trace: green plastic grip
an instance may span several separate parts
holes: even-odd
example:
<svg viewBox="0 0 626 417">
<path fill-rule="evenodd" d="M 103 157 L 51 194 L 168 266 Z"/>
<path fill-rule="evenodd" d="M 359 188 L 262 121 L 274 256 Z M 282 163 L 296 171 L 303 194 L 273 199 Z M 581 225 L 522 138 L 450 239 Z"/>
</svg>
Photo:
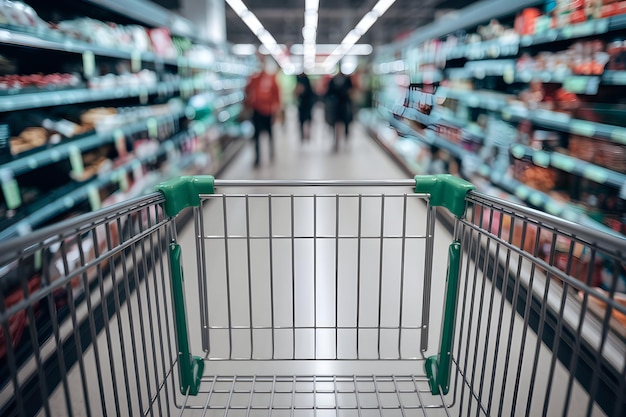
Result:
<svg viewBox="0 0 626 417">
<path fill-rule="evenodd" d="M 175 217 L 182 210 L 188 207 L 200 205 L 200 194 L 214 194 L 214 177 L 209 175 L 199 175 L 197 176 L 182 176 L 165 182 L 158 185 L 156 189 L 164 194 L 166 200 L 164 204 L 164 210 L 169 217 Z"/>
<path fill-rule="evenodd" d="M 432 395 L 437 395 L 440 393 L 447 394 L 449 389 L 452 365 L 452 351 L 455 327 L 455 320 L 457 307 L 459 283 L 459 276 L 461 260 L 461 246 L 459 242 L 455 241 L 449 246 L 448 261 L 446 277 L 446 295 L 444 303 L 441 337 L 439 351 L 438 355 L 427 358 L 425 365 L 425 371 L 429 380 Z"/>
<path fill-rule="evenodd" d="M 416 184 L 415 189 L 416 193 L 430 194 L 430 204 L 433 206 L 442 206 L 446 208 L 453 214 L 458 217 L 462 217 L 465 210 L 465 199 L 468 192 L 475 189 L 472 184 L 462 179 L 449 174 L 442 174 L 438 175 L 419 175 L 415 176 L 415 180 Z"/>
<path fill-rule="evenodd" d="M 183 395 L 189 394 L 194 396 L 198 394 L 202 375 L 204 368 L 204 362 L 203 358 L 191 355 L 190 351 L 185 303 L 184 280 L 181 259 L 181 246 L 173 242 L 169 246 L 172 285 L 176 331 L 178 350 L 178 359 L 180 383 L 180 390 Z"/>
</svg>

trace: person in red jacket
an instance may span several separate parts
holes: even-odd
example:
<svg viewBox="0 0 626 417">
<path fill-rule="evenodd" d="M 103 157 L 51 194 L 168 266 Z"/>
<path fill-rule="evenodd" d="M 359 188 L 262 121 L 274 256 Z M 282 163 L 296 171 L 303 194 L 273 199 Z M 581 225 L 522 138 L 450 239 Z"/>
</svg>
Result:
<svg viewBox="0 0 626 417">
<path fill-rule="evenodd" d="M 265 58 L 263 70 L 253 75 L 249 80 L 245 89 L 245 105 L 252 113 L 252 122 L 254 126 L 255 158 L 255 166 L 260 165 L 260 135 L 263 131 L 267 132 L 269 138 L 270 152 L 270 158 L 273 159 L 274 155 L 274 146 L 272 136 L 272 127 L 274 119 L 281 109 L 280 98 L 280 90 L 276 78 L 277 66 L 275 62 L 269 58 Z"/>
</svg>

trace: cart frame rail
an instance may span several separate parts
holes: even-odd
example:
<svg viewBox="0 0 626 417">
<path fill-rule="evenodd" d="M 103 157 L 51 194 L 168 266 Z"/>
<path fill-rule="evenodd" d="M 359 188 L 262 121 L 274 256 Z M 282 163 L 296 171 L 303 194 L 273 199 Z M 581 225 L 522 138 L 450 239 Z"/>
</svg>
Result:
<svg viewBox="0 0 626 417">
<path fill-rule="evenodd" d="M 208 176 L 181 177 L 158 186 L 157 193 L 72 219 L 0 244 L 0 411 L 6 416 L 54 415 L 146 415 L 199 414 L 247 415 L 331 413 L 338 415 L 524 415 L 626 415 L 626 323 L 626 306 L 618 297 L 626 274 L 626 238 L 602 233 L 532 209 L 475 192 L 473 185 L 447 174 L 400 180 L 221 180 Z M 455 222 L 444 265 L 442 252 L 434 253 L 435 217 L 449 211 Z M 194 212 L 195 249 L 180 246 L 175 221 L 180 212 L 190 209 Z M 313 309 L 314 322 L 296 321 L 296 311 L 303 305 Z M 425 202 L 424 218 L 411 219 L 416 200 Z M 445 266 L 446 275 L 431 277 L 434 262 Z M 197 263 L 196 280 L 184 280 L 192 262 Z M 444 289 L 442 298 L 431 302 L 434 283 Z M 359 334 L 372 335 L 376 348 L 369 350 Z M 344 304 L 357 313 L 339 319 Z M 441 330 L 433 329 L 432 314 L 441 317 Z M 415 258 L 423 270 L 405 272 Z M 296 229 L 294 224 L 308 217 L 308 228 Z M 331 375 L 318 371 L 327 365 L 338 370 Z M 346 256 L 352 266 L 346 270 L 338 261 Z M 366 286 L 374 288 L 373 296 L 360 296 Z M 360 249 L 370 244 L 373 262 Z M 317 295 L 318 287 L 332 295 L 328 299 Z M 284 373 L 294 362 L 301 370 Z M 330 335 L 322 345 L 318 334 Z M 411 230 L 410 222 L 426 224 Z"/>
</svg>

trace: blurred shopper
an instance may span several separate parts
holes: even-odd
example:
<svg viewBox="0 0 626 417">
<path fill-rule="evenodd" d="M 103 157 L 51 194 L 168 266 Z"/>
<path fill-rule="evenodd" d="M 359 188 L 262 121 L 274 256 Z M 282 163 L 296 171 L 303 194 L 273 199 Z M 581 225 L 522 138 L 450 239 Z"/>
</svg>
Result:
<svg viewBox="0 0 626 417">
<path fill-rule="evenodd" d="M 315 103 L 315 95 L 310 80 L 306 74 L 302 73 L 297 76 L 297 82 L 295 92 L 299 115 L 300 133 L 302 142 L 309 141 L 310 139 L 310 134 L 312 115 L 312 109 Z"/>
<path fill-rule="evenodd" d="M 325 111 L 327 123 L 333 128 L 334 138 L 334 146 L 335 152 L 338 148 L 340 139 L 347 140 L 349 133 L 349 127 L 352 120 L 352 101 L 351 97 L 353 86 L 351 78 L 343 73 L 339 72 L 329 81 L 325 97 Z"/>
<path fill-rule="evenodd" d="M 272 125 L 281 108 L 280 93 L 279 87 L 276 79 L 277 65 L 274 61 L 269 58 L 265 58 L 262 71 L 253 75 L 249 80 L 245 89 L 245 106 L 252 112 L 252 122 L 254 126 L 254 132 L 253 139 L 255 143 L 255 166 L 260 165 L 260 136 L 263 131 L 267 132 L 269 138 L 270 158 L 272 161 L 274 157 L 274 145 L 272 135 Z"/>
</svg>

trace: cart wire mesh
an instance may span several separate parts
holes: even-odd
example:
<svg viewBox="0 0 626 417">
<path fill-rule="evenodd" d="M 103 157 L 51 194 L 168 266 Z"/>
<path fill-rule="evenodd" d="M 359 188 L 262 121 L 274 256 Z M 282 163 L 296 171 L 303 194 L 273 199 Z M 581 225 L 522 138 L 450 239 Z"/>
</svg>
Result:
<svg viewBox="0 0 626 417">
<path fill-rule="evenodd" d="M 198 190 L 183 182 L 187 197 L 172 202 L 169 196 L 158 193 L 72 219 L 0 245 L 0 414 L 10 416 L 52 415 L 345 416 L 597 416 L 626 415 L 626 309 L 619 298 L 623 289 L 626 246 L 624 238 L 603 234 L 518 205 L 473 192 L 463 193 L 461 206 L 448 207 L 457 215 L 452 234 L 435 222 L 436 215 L 448 216 L 439 208 L 441 189 L 416 190 L 418 182 L 431 179 L 368 181 L 219 181 Z M 177 232 L 174 213 L 192 204 L 194 227 Z M 458 270 L 447 260 L 459 251 Z"/>
</svg>

